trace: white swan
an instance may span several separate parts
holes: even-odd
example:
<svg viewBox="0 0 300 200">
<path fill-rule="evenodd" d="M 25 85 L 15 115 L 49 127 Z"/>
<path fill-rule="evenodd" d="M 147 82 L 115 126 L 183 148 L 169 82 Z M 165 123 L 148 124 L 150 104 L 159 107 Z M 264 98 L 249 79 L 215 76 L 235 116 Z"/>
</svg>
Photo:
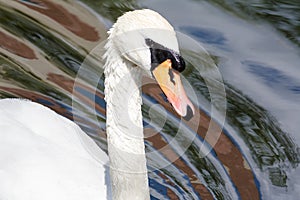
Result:
<svg viewBox="0 0 300 200">
<path fill-rule="evenodd" d="M 182 116 L 189 118 L 194 114 L 193 106 L 186 96 L 181 84 L 179 73 L 184 67 L 184 61 L 179 55 L 178 45 L 175 33 L 171 25 L 156 12 L 149 10 L 139 10 L 126 13 L 120 17 L 109 32 L 109 37 L 106 45 L 105 84 L 105 99 L 107 103 L 107 135 L 110 172 L 110 177 L 105 166 L 108 161 L 106 154 L 74 123 L 43 106 L 26 100 L 10 99 L 0 100 L 0 200 L 54 200 L 79 200 L 86 199 L 90 200 L 109 199 L 150 199 L 143 137 L 140 90 L 142 75 L 147 74 L 155 78 L 177 112 Z"/>
</svg>

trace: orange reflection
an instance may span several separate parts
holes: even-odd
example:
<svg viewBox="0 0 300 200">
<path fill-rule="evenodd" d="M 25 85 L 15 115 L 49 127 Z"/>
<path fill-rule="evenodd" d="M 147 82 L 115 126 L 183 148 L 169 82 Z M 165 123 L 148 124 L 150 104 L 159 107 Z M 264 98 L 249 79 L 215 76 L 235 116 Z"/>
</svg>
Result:
<svg viewBox="0 0 300 200">
<path fill-rule="evenodd" d="M 228 174 L 240 193 L 241 199 L 248 199 L 250 195 L 252 199 L 259 199 L 259 192 L 257 188 L 255 183 L 253 174 L 241 152 L 239 150 L 226 135 L 222 132 L 217 142 L 213 147 L 214 150 L 219 160 L 220 160 L 227 170 Z M 205 138 L 210 122 L 215 127 L 220 126 L 212 120 L 207 114 L 200 110 L 195 109 L 195 116 L 189 121 L 183 121 L 200 136 L 203 138 Z M 152 79 L 146 78 L 147 83 L 154 83 L 152 84 L 145 84 L 143 88 L 143 93 L 147 94 L 155 99 L 165 108 L 175 116 L 179 117 L 176 113 L 168 101 L 167 103 L 160 94 L 162 93 L 161 89 L 158 86 Z M 208 143 L 211 143 L 212 138 L 210 136 L 206 138 Z M 200 124 L 194 119 L 201 119 Z M 216 131 L 220 130 L 216 127 Z"/>
<path fill-rule="evenodd" d="M 82 21 L 75 15 L 71 13 L 66 9 L 57 3 L 46 0 L 31 0 L 31 3 L 27 3 L 23 1 L 21 2 L 20 3 L 31 9 L 36 11 L 42 14 L 47 16 L 57 22 L 70 31 L 76 35 L 84 39 L 91 41 L 98 41 L 100 38 L 96 30 L 88 24 Z"/>
<path fill-rule="evenodd" d="M 37 57 L 35 55 L 33 50 L 29 47 L 20 41 L 8 35 L 1 31 L 0 32 L 0 47 L 5 49 L 10 52 L 16 55 L 20 56 L 24 58 L 31 59 L 36 59 Z"/>
</svg>

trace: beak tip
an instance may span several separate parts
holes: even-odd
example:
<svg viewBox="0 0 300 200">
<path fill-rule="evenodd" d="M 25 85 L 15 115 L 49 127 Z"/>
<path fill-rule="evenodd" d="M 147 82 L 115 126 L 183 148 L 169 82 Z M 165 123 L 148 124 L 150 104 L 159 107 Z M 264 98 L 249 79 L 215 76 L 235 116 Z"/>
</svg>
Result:
<svg viewBox="0 0 300 200">
<path fill-rule="evenodd" d="M 184 120 L 189 121 L 194 115 L 193 109 L 188 105 L 187 106 L 187 110 L 186 114 L 183 118 Z"/>
</svg>

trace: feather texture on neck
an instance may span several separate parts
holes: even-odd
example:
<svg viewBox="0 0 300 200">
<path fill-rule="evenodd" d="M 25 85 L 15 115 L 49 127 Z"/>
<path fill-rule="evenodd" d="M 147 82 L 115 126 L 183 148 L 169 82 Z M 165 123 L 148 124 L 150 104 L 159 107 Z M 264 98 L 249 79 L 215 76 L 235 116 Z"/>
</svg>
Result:
<svg viewBox="0 0 300 200">
<path fill-rule="evenodd" d="M 113 199 L 149 199 L 148 179 L 147 172 L 142 122 L 141 103 L 141 82 L 142 70 L 138 67 L 134 67 L 132 63 L 123 59 L 119 54 L 111 39 L 109 39 L 105 47 L 106 49 L 106 62 L 104 71 L 105 75 L 105 99 L 107 103 L 107 129 L 108 151 L 110 162 L 110 171 L 111 175 Z"/>
</svg>

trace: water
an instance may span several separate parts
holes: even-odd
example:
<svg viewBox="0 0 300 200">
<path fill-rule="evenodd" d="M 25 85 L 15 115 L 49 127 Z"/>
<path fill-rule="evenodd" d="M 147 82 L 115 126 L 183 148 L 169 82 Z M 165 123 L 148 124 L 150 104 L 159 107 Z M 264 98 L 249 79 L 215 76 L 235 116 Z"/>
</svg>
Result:
<svg viewBox="0 0 300 200">
<path fill-rule="evenodd" d="M 102 149 L 106 150 L 105 133 L 105 103 L 103 99 L 103 77 L 99 80 L 97 74 L 101 74 L 102 61 L 97 54 L 91 54 L 85 59 L 89 52 L 106 38 L 106 31 L 117 17 L 127 10 L 147 7 L 158 11 L 169 20 L 176 29 L 197 41 L 208 51 L 212 60 L 208 59 L 206 54 L 195 50 L 192 45 L 182 44 L 181 49 L 183 55 L 188 61 L 188 69 L 182 74 L 186 79 L 186 85 L 190 84 L 189 94 L 195 91 L 194 103 L 200 108 L 199 114 L 189 122 L 181 121 L 174 113 L 155 84 L 150 84 L 143 88 L 143 109 L 145 132 L 147 136 L 146 145 L 152 199 L 298 199 L 300 190 L 299 151 L 300 137 L 297 133 L 299 126 L 300 71 L 299 66 L 299 3 L 291 1 L 287 3 L 279 1 L 273 4 L 262 1 L 251 1 L 247 3 L 236 1 L 187 1 L 179 0 L 175 2 L 170 0 L 156 1 L 93 1 L 87 0 L 49 3 L 48 1 L 4 1 L 0 1 L 1 36 L 0 61 L 0 98 L 17 97 L 28 98 L 41 103 L 78 123 L 99 145 Z M 222 76 L 226 93 L 226 105 L 222 100 L 224 96 L 213 75 L 215 64 Z M 221 135 L 215 135 L 223 124 L 222 111 L 226 107 L 226 119 Z M 215 144 L 213 137 L 205 137 L 207 130 L 212 130 L 208 136 L 219 136 Z M 203 153 L 212 146 L 213 150 L 209 155 L 202 157 Z M 212 97 L 210 91 L 216 91 Z M 159 134 L 151 135 L 156 130 Z M 215 117 L 212 122 L 209 116 Z M 76 84 L 73 90 L 74 80 Z"/>
</svg>

